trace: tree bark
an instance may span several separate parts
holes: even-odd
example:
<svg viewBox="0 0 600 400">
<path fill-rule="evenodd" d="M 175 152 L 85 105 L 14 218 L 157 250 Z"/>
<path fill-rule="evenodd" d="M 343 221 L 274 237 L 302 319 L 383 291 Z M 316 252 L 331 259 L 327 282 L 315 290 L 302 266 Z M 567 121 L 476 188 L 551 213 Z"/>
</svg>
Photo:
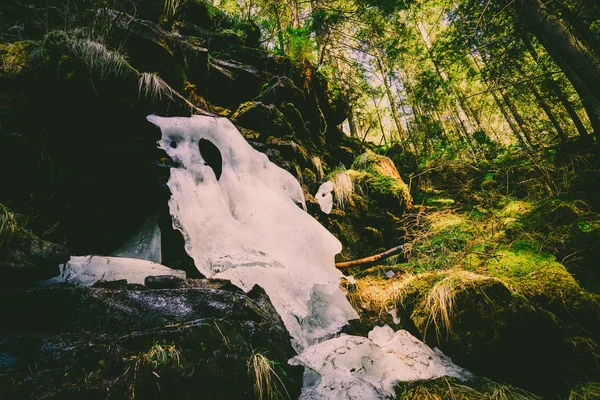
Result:
<svg viewBox="0 0 600 400">
<path fill-rule="evenodd" d="M 589 140 L 590 137 L 588 132 L 572 104 L 556 80 L 552 76 L 548 75 L 548 78 L 544 79 L 542 84 L 546 90 L 557 98 L 560 102 L 575 126 L 582 140 Z M 548 70 L 543 63 L 539 63 L 539 56 L 536 49 L 531 42 L 528 35 L 523 35 L 522 38 L 528 51 L 534 60 L 544 73 L 548 74 Z"/>
<path fill-rule="evenodd" d="M 571 34 L 565 25 L 548 11 L 541 0 L 518 0 L 513 3 L 516 12 L 528 26 L 530 30 L 542 44 L 570 81 L 580 97 L 593 126 L 596 137 L 600 134 L 600 67 L 590 50 Z"/>
</svg>

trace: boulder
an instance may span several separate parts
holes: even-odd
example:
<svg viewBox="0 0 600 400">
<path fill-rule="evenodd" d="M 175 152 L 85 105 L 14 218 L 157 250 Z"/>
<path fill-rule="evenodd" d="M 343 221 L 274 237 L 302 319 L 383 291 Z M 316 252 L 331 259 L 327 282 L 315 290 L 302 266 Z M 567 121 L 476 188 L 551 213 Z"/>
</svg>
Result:
<svg viewBox="0 0 600 400">
<path fill-rule="evenodd" d="M 38 281 L 50 278 L 59 274 L 59 265 L 69 261 L 69 255 L 66 247 L 40 239 L 14 223 L 12 227 L 13 233 L 7 232 L 12 229 L 6 218 L 0 218 L 0 271 L 3 277 L 0 281 L 0 287 L 28 286 L 33 285 Z M 12 216 L 13 215 L 0 204 L 0 217 Z"/>
<path fill-rule="evenodd" d="M 203 398 L 257 398 L 254 390 L 256 361 L 272 366 L 271 378 L 276 390 L 298 398 L 302 377 L 301 369 L 288 366 L 287 360 L 294 355 L 286 329 L 263 290 L 257 286 L 248 293 L 213 288 L 206 282 L 196 288 L 148 290 L 54 287 L 0 290 L 0 350 L 3 372 L 0 376 L 0 390 L 5 398 L 103 398 L 109 391 L 112 398 L 127 398 L 134 393 L 139 398 L 192 398 L 202 393 Z M 11 306 L 15 301 L 22 305 L 18 310 Z"/>
</svg>

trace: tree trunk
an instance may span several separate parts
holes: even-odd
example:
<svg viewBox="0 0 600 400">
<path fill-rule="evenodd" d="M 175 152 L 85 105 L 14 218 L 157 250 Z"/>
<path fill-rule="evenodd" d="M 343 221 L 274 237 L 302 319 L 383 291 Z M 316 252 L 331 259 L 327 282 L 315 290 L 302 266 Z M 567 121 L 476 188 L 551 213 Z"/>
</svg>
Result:
<svg viewBox="0 0 600 400">
<path fill-rule="evenodd" d="M 384 85 L 385 92 L 391 109 L 391 113 L 397 130 L 400 141 L 404 142 L 407 138 L 407 133 L 402 124 L 399 116 L 395 99 L 393 94 L 391 91 L 390 85 L 386 77 L 388 75 L 386 70 L 385 70 L 382 62 L 379 57 L 375 57 L 380 74 L 381 74 Z"/>
<path fill-rule="evenodd" d="M 495 90 L 483 74 L 480 66 L 475 55 L 472 53 L 470 53 L 477 71 L 478 71 L 480 76 L 487 87 L 488 90 L 491 94 L 496 104 L 500 110 L 511 131 L 513 135 L 517 140 L 523 147 L 528 148 L 524 140 L 504 106 L 496 94 Z"/>
<path fill-rule="evenodd" d="M 590 140 L 589 134 L 571 102 L 560 86 L 550 74 L 548 70 L 543 63 L 539 63 L 539 56 L 535 48 L 531 42 L 528 35 L 523 35 L 522 38 L 530 54 L 544 73 L 548 74 L 548 78 L 545 79 L 542 83 L 546 90 L 558 99 L 574 124 L 582 140 Z"/>
<path fill-rule="evenodd" d="M 542 109 L 552 124 L 556 131 L 561 141 L 561 142 L 565 143 L 568 139 L 567 135 L 562 128 L 560 124 L 554 115 L 550 107 L 547 103 L 542 95 L 533 84 L 530 84 L 529 87 L 539 105 Z"/>
<path fill-rule="evenodd" d="M 569 79 L 582 100 L 594 129 L 594 135 L 600 135 L 600 66 L 587 47 L 571 34 L 563 23 L 550 14 L 541 0 L 518 0 L 513 3 L 516 12 L 526 23 L 531 31 L 544 46 L 550 55 Z"/>
<path fill-rule="evenodd" d="M 351 136 L 351 137 L 356 138 L 358 138 L 358 133 L 354 117 L 353 107 L 349 107 L 348 122 L 350 130 Z"/>
</svg>

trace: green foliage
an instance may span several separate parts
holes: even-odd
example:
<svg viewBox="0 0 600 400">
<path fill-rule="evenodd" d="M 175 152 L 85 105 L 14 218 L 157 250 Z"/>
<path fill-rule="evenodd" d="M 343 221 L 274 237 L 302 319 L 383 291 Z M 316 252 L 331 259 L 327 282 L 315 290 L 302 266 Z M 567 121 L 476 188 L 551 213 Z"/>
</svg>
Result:
<svg viewBox="0 0 600 400">
<path fill-rule="evenodd" d="M 297 62 L 315 62 L 316 60 L 314 52 L 315 48 L 314 40 L 311 37 L 311 30 L 306 26 L 297 28 L 287 27 L 285 33 L 286 48 L 284 53 Z"/>
</svg>

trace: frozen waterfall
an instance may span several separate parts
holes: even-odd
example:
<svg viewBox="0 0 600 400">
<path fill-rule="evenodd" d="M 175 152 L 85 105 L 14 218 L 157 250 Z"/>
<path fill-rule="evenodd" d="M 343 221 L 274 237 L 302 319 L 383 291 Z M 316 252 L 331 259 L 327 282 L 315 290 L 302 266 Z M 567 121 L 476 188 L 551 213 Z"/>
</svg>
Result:
<svg viewBox="0 0 600 400">
<path fill-rule="evenodd" d="M 304 198 L 300 185 L 292 175 L 270 162 L 265 155 L 253 149 L 227 119 L 196 116 L 189 118 L 163 118 L 149 115 L 148 120 L 160 127 L 163 134 L 158 146 L 164 149 L 178 167 L 172 168 L 168 185 L 172 194 L 169 204 L 175 227 L 181 231 L 184 237 L 187 251 L 194 260 L 196 266 L 205 276 L 226 279 L 247 291 L 257 284 L 264 288 L 283 320 L 294 341 L 295 348 L 299 351 L 338 332 L 349 320 L 358 317 L 339 288 L 341 274 L 334 266 L 334 256 L 342 250 L 340 242 L 303 210 Z M 222 161 L 220 165 L 211 165 L 204 157 Z M 218 150 L 220 157 L 207 155 Z M 205 141 L 211 142 L 214 147 L 207 146 Z"/>
<path fill-rule="evenodd" d="M 292 342 L 299 355 L 289 362 L 307 367 L 302 399 L 383 399 L 393 396 L 393 386 L 396 381 L 434 378 L 446 375 L 461 378 L 468 378 L 468 373 L 453 364 L 438 351 L 434 351 L 405 331 L 394 332 L 390 327 L 373 329 L 368 338 L 353 336 L 335 336 L 348 321 L 359 317 L 338 286 L 342 275 L 334 266 L 334 256 L 342 250 L 340 242 L 304 210 L 304 197 L 301 187 L 292 175 L 269 161 L 267 157 L 250 146 L 228 119 L 202 116 L 167 118 L 152 115 L 147 118 L 161 129 L 162 137 L 158 144 L 170 156 L 174 163 L 168 183 L 172 195 L 169 204 L 174 226 L 184 236 L 186 249 L 199 271 L 208 277 L 226 279 L 248 292 L 256 284 L 264 288 L 292 337 Z M 326 184 L 319 189 L 321 207 L 331 211 L 331 185 Z"/>
</svg>

